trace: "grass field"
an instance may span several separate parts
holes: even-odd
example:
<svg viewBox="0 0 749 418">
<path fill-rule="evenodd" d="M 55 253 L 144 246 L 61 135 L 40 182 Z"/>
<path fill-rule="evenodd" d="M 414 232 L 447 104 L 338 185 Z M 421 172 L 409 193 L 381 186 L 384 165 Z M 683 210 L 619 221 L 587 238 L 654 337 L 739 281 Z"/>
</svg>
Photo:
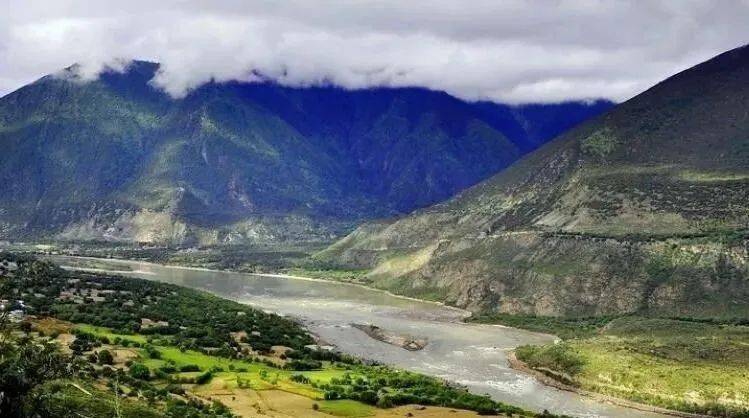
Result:
<svg viewBox="0 0 749 418">
<path fill-rule="evenodd" d="M 474 315 L 468 318 L 468 322 L 495 324 L 499 324 L 512 327 L 525 329 L 537 332 L 552 334 L 556 335 L 563 339 L 580 338 L 589 337 L 597 334 L 601 327 L 605 326 L 613 318 L 607 317 L 573 318 L 543 317 L 544 316 L 523 315 L 518 315 L 498 313 Z"/>
<path fill-rule="evenodd" d="M 650 319 L 629 317 L 614 320 L 601 329 L 598 335 L 568 340 L 559 344 L 540 347 L 525 346 L 517 350 L 518 357 L 532 367 L 558 378 L 568 376 L 573 384 L 584 389 L 677 410 L 721 416 L 749 416 L 749 327 L 666 319 Z"/>
<path fill-rule="evenodd" d="M 75 325 L 76 331 L 92 334 L 96 337 L 105 337 L 112 344 L 105 344 L 101 348 L 117 352 L 125 350 L 136 354 L 130 358 L 118 358 L 119 362 L 129 361 L 147 366 L 151 373 L 151 382 L 158 385 L 177 380 L 191 382 L 183 385 L 191 393 L 204 399 L 219 400 L 241 416 L 264 417 L 275 417 L 277 413 L 293 416 L 326 417 L 383 417 L 406 416 L 441 417 L 448 413 L 453 417 L 476 416 L 475 412 L 452 408 L 430 407 L 423 409 L 406 405 L 396 408 L 379 408 L 356 400 L 328 398 L 328 390 L 342 391 L 347 384 L 364 385 L 367 381 L 383 378 L 412 379 L 413 384 L 404 386 L 415 390 L 425 382 L 418 376 L 368 367 L 321 361 L 322 366 L 319 370 L 295 371 L 271 366 L 262 361 L 252 361 L 219 357 L 192 350 L 183 350 L 174 346 L 162 344 L 159 338 L 118 333 L 110 329 L 83 324 Z M 198 378 L 208 372 L 212 376 L 205 381 L 197 384 Z M 197 366 L 198 371 L 179 371 L 185 366 Z M 169 369 L 169 379 L 159 371 Z M 280 359 L 264 358 L 279 363 Z M 125 340 L 127 347 L 119 346 Z M 364 386 L 359 390 L 370 390 Z M 387 388 L 390 393 L 395 388 Z M 396 411 L 405 411 L 399 415 Z M 307 379 L 300 379 L 300 374 Z"/>
<path fill-rule="evenodd" d="M 143 348 L 138 349 L 141 358 L 140 362 L 154 370 L 169 364 L 179 367 L 190 365 L 198 366 L 202 372 L 210 370 L 220 370 L 215 374 L 215 378 L 220 379 L 230 386 L 236 386 L 239 379 L 252 388 L 260 389 L 278 388 L 316 398 L 321 398 L 321 392 L 317 390 L 311 390 L 309 385 L 298 384 L 290 380 L 291 376 L 295 374 L 305 375 L 310 381 L 321 384 L 330 382 L 332 378 L 341 378 L 347 373 L 352 374 L 349 370 L 335 367 L 328 362 L 323 362 L 324 369 L 320 370 L 298 372 L 278 369 L 258 362 L 251 362 L 208 355 L 200 352 L 189 350 L 182 350 L 173 346 L 153 345 L 160 354 L 160 358 L 149 358 L 147 351 Z M 135 335 L 119 334 L 102 327 L 96 327 L 85 324 L 77 324 L 76 329 L 109 339 L 113 341 L 117 338 L 138 342 L 142 344 L 147 343 L 147 338 L 142 335 Z M 194 376 L 201 372 L 184 372 L 179 374 L 185 376 Z"/>
<path fill-rule="evenodd" d="M 137 334 L 119 334 L 114 332 L 107 328 L 95 326 L 87 324 L 77 324 L 75 327 L 77 330 L 88 333 L 98 336 L 102 337 L 106 337 L 111 340 L 118 338 L 132 341 L 137 342 L 142 344 L 146 343 L 147 339 L 145 336 Z"/>
<path fill-rule="evenodd" d="M 191 350 L 181 350 L 175 346 L 160 345 L 158 339 L 150 339 L 143 335 L 120 334 L 109 329 L 85 324 L 77 324 L 74 329 L 101 337 L 105 337 L 113 343 L 102 347 L 115 351 L 126 349 L 138 354 L 131 361 L 145 365 L 152 373 L 152 382 L 159 384 L 158 370 L 168 366 L 178 370 L 184 366 L 196 366 L 201 370 L 197 371 L 171 373 L 171 378 L 194 379 L 207 371 L 212 371 L 212 378 L 201 384 L 186 384 L 189 392 L 204 399 L 219 400 L 240 416 L 262 417 L 291 416 L 320 417 L 348 417 L 352 418 L 375 417 L 389 418 L 399 416 L 430 417 L 441 417 L 448 414 L 452 417 L 467 417 L 478 416 L 475 412 L 452 408 L 403 406 L 383 409 L 350 399 L 326 400 L 324 391 L 320 387 L 326 384 L 347 379 L 372 378 L 354 368 L 337 366 L 330 362 L 322 362 L 323 366 L 320 370 L 294 371 L 276 368 L 261 362 L 218 357 Z M 293 380 L 294 375 L 303 375 L 309 380 L 305 383 Z M 129 348 L 123 348 L 113 342 L 129 340 Z M 150 355 L 148 350 L 158 352 L 157 359 Z M 133 347 L 131 342 L 137 342 L 138 346 Z"/>
<path fill-rule="evenodd" d="M 319 410 L 330 415 L 355 418 L 362 417 L 368 417 L 374 415 L 376 411 L 376 408 L 362 403 L 348 400 L 337 400 L 335 401 L 324 401 L 319 403 Z"/>
</svg>

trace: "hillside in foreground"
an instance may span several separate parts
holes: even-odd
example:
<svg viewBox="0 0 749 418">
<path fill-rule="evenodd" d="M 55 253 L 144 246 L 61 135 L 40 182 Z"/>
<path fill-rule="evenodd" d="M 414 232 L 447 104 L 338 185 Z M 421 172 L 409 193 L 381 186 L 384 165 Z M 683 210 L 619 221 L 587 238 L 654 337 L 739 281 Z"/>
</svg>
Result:
<svg viewBox="0 0 749 418">
<path fill-rule="evenodd" d="M 603 115 L 576 128 L 519 161 L 501 173 L 446 202 L 396 220 L 365 224 L 315 257 L 322 266 L 372 269 L 365 278 L 373 285 L 405 294 L 440 300 L 476 311 L 561 316 L 613 315 L 632 312 L 681 317 L 749 317 L 749 272 L 747 253 L 749 203 L 749 47 L 743 47 L 725 53 L 670 78 Z"/>
<path fill-rule="evenodd" d="M 359 360 L 316 345 L 306 330 L 291 320 L 202 292 L 155 281 L 65 270 L 30 256 L 0 253 L 0 417 L 155 417 L 228 418 L 237 416 L 256 417 L 393 417 L 397 416 L 438 417 L 443 416 L 468 417 L 482 415 L 533 417 L 550 416 L 520 409 L 445 383 L 440 379 L 378 365 L 367 365 Z"/>
</svg>

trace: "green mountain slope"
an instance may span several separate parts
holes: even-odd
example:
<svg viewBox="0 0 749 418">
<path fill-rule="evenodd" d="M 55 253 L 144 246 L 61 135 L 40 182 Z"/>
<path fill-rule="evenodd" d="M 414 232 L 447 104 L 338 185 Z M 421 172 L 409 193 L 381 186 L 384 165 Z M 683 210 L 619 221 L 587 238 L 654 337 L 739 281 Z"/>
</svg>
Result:
<svg viewBox="0 0 749 418">
<path fill-rule="evenodd" d="M 0 99 L 0 197 L 0 239 L 51 237 L 76 240 L 97 239 L 189 244 L 329 239 L 363 220 L 396 215 L 443 200 L 504 168 L 557 131 L 610 107 L 609 102 L 575 103 L 545 107 L 531 119 L 539 126 L 515 115 L 510 107 L 492 104 L 473 105 L 443 93 L 414 88 L 347 91 L 331 87 L 291 88 L 270 83 L 209 83 L 176 100 L 149 85 L 159 65 L 134 61 L 125 72 L 106 71 L 96 81 L 80 81 L 75 67 L 44 78 Z M 568 114 L 560 121 L 546 115 Z M 546 132 L 539 140 L 537 129 Z"/>
<path fill-rule="evenodd" d="M 476 310 L 551 315 L 594 315 L 642 312 L 676 316 L 706 316 L 749 317 L 749 277 L 747 263 L 747 234 L 749 208 L 749 48 L 743 46 L 672 77 L 601 116 L 574 129 L 526 157 L 503 172 L 444 203 L 394 221 L 365 225 L 316 256 L 326 262 L 373 268 L 368 278 L 377 286 L 412 295 L 432 297 Z"/>
</svg>

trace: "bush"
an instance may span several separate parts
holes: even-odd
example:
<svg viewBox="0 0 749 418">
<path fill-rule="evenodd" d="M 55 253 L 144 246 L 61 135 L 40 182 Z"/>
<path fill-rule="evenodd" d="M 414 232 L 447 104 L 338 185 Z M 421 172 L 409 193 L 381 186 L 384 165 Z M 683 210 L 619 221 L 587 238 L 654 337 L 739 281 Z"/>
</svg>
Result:
<svg viewBox="0 0 749 418">
<path fill-rule="evenodd" d="M 140 363 L 134 363 L 129 367 L 129 372 L 130 376 L 136 379 L 141 380 L 148 380 L 150 377 L 150 371 L 148 367 Z"/>
<path fill-rule="evenodd" d="M 322 364 L 320 361 L 310 360 L 294 360 L 289 362 L 285 366 L 285 368 L 292 370 L 306 371 L 311 370 L 317 370 L 322 368 Z"/>
<path fill-rule="evenodd" d="M 378 399 L 376 406 L 380 408 L 390 408 L 394 406 L 394 404 L 390 396 L 388 395 L 384 395 Z"/>
<path fill-rule="evenodd" d="M 161 357 L 161 352 L 156 349 L 156 348 L 149 344 L 144 348 L 149 358 L 154 359 L 160 359 Z"/>
<path fill-rule="evenodd" d="M 113 364 L 114 360 L 114 358 L 112 354 L 109 350 L 105 349 L 103 349 L 98 352 L 98 363 L 102 365 L 109 365 Z"/>
<path fill-rule="evenodd" d="M 167 364 L 168 365 L 160 366 L 158 370 L 164 373 L 168 374 L 175 373 L 177 370 L 175 366 Z"/>
<path fill-rule="evenodd" d="M 185 394 L 185 390 L 180 386 L 175 384 L 168 384 L 165 389 L 167 392 L 179 395 L 183 395 Z"/>
<path fill-rule="evenodd" d="M 329 390 L 324 392 L 324 399 L 327 400 L 334 400 L 341 399 L 341 398 L 340 394 L 336 391 L 332 390 Z"/>
<path fill-rule="evenodd" d="M 580 373 L 585 364 L 584 360 L 568 344 L 562 343 L 548 346 L 539 347 L 535 346 L 523 346 L 518 348 L 516 352 L 519 359 L 523 360 L 530 366 L 534 368 L 545 368 L 566 374 L 572 377 Z"/>
<path fill-rule="evenodd" d="M 198 365 L 189 364 L 180 367 L 180 372 L 197 372 L 201 370 Z"/>
<path fill-rule="evenodd" d="M 205 384 L 211 381 L 213 377 L 213 372 L 209 371 L 206 372 L 196 377 L 195 382 L 196 384 L 200 385 Z"/>
<path fill-rule="evenodd" d="M 295 374 L 291 376 L 290 380 L 294 382 L 305 384 L 309 384 L 310 380 L 309 378 L 303 375 L 299 374 Z"/>
</svg>

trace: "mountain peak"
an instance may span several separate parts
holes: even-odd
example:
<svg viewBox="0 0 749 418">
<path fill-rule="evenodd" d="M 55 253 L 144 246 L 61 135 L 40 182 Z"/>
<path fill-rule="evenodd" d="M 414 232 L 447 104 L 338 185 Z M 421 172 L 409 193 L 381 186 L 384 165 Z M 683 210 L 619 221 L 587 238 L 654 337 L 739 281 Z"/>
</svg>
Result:
<svg viewBox="0 0 749 418">
<path fill-rule="evenodd" d="M 6 198 L 0 206 L 0 236 L 56 236 L 184 243 L 197 240 L 312 239 L 327 239 L 361 220 L 405 213 L 443 200 L 502 169 L 555 134 L 604 109 L 598 105 L 548 106 L 533 112 L 516 111 L 507 106 L 485 104 L 482 108 L 444 93 L 417 88 L 382 88 L 351 91 L 328 87 L 295 88 L 272 83 L 211 83 L 194 90 L 183 99 L 174 99 L 150 83 L 160 66 L 153 62 L 135 61 L 103 71 L 95 81 L 63 83 L 54 78 L 23 88 L 0 100 L 0 143 L 12 151 L 0 163 L 1 192 Z M 81 70 L 73 66 L 65 71 L 73 74 Z"/>
</svg>

